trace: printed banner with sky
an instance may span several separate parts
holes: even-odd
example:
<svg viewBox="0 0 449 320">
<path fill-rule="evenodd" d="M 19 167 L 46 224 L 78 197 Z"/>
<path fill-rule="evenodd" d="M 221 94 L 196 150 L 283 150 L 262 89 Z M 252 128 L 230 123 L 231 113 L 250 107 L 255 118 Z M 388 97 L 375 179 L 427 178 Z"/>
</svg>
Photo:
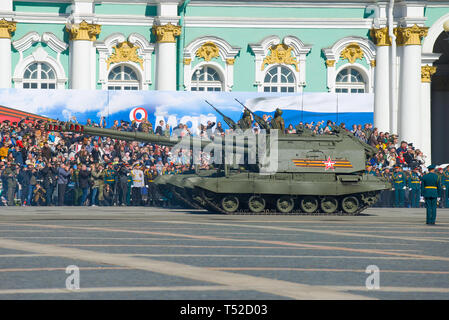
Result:
<svg viewBox="0 0 449 320">
<path fill-rule="evenodd" d="M 265 114 L 274 116 L 274 111 L 278 108 L 282 109 L 286 127 L 290 124 L 296 125 L 300 122 L 314 122 L 331 120 L 339 124 L 344 122 L 348 128 L 355 124 L 371 123 L 373 119 L 374 94 L 297 93 L 291 94 L 244 92 L 221 92 L 151 91 L 47 90 L 0 89 L 0 105 L 48 118 L 66 121 L 76 118 L 79 123 L 85 123 L 88 118 L 97 123 L 103 115 L 106 119 L 108 127 L 112 126 L 114 120 L 136 121 L 140 122 L 145 116 L 153 125 L 163 119 L 173 127 L 180 123 L 187 124 L 195 133 L 200 123 L 205 124 L 210 120 L 215 122 L 221 121 L 224 128 L 228 128 L 221 116 L 207 104 L 206 100 L 236 122 L 241 118 L 244 109 L 235 99 L 239 100 L 255 113 L 261 116 Z"/>
</svg>

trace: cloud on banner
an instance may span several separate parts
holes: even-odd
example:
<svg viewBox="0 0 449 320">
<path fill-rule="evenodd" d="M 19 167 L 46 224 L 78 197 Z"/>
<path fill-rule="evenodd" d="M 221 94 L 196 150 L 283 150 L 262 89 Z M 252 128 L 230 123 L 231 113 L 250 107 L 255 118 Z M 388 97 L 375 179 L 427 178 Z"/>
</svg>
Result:
<svg viewBox="0 0 449 320">
<path fill-rule="evenodd" d="M 60 120 L 67 121 L 75 117 L 80 123 L 84 123 L 89 118 L 96 122 L 100 121 L 101 116 L 105 116 L 110 127 L 114 120 L 141 121 L 142 117 L 147 117 L 153 124 L 163 120 L 173 126 L 181 123 L 186 124 L 195 131 L 200 123 L 206 124 L 208 120 L 215 121 L 222 121 L 224 127 L 227 127 L 221 116 L 214 111 L 205 101 L 206 100 L 235 121 L 239 120 L 244 109 L 235 99 L 239 100 L 258 115 L 269 114 L 273 116 L 276 108 L 282 109 L 286 125 L 291 124 L 296 125 L 301 121 L 306 122 L 331 120 L 339 123 L 344 122 L 348 127 L 354 124 L 373 122 L 374 94 L 342 94 L 320 93 L 286 94 L 246 92 L 197 92 L 177 91 L 173 92 L 163 91 L 121 91 L 42 90 L 0 89 L 0 105 Z"/>
</svg>

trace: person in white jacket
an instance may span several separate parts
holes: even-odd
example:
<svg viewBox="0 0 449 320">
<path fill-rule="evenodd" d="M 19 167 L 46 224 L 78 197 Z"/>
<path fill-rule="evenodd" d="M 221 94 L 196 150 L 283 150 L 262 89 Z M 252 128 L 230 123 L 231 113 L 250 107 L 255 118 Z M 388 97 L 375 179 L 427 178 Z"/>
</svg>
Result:
<svg viewBox="0 0 449 320">
<path fill-rule="evenodd" d="M 144 187 L 144 173 L 142 169 L 140 167 L 139 163 L 135 163 L 131 172 L 133 185 L 132 183 L 132 195 L 131 193 L 132 201 L 132 205 L 135 206 L 140 206 L 142 203 L 142 192 L 141 188 Z"/>
</svg>

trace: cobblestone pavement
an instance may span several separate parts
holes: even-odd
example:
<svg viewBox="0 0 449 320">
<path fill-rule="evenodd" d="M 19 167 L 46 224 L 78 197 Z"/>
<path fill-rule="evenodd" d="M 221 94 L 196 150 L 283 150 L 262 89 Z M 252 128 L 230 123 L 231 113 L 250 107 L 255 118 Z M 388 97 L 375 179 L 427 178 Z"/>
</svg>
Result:
<svg viewBox="0 0 449 320">
<path fill-rule="evenodd" d="M 0 299 L 219 299 L 445 299 L 449 298 L 449 209 L 439 209 L 435 226 L 425 225 L 425 209 L 367 209 L 362 216 L 335 216 L 223 215 L 191 210 L 133 207 L 16 207 L 0 209 Z M 79 271 L 79 289 L 72 290 L 66 289 L 77 285 L 76 270 Z"/>
</svg>

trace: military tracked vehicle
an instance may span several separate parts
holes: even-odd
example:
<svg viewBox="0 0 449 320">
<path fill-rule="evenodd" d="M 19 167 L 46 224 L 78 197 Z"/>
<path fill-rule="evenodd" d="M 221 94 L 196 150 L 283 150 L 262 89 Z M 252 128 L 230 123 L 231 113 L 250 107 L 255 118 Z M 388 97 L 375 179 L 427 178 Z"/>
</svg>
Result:
<svg viewBox="0 0 449 320">
<path fill-rule="evenodd" d="M 258 135 L 236 133 L 225 139 L 215 138 L 214 141 L 192 137 L 184 138 L 184 147 L 186 141 L 200 150 L 213 151 L 215 159 L 223 159 L 211 169 L 193 171 L 168 177 L 162 176 L 155 179 L 155 183 L 160 185 L 163 190 L 170 192 L 188 207 L 229 214 L 247 213 L 254 214 L 278 213 L 283 214 L 344 214 L 355 215 L 376 203 L 382 190 L 392 188 L 388 181 L 365 173 L 365 162 L 376 153 L 376 149 L 364 143 L 345 130 L 338 127 L 333 127 L 333 134 L 315 135 L 309 130 L 298 126 L 295 134 L 284 134 L 278 130 L 268 129 Z M 140 132 L 126 132 L 67 123 L 63 125 L 47 125 L 47 130 L 73 132 L 94 136 L 104 136 L 124 140 L 145 142 L 168 146 L 174 146 L 181 142 L 180 138 L 171 138 Z M 242 154 L 244 161 L 237 164 L 227 161 L 229 155 L 226 151 L 231 151 L 231 158 L 235 161 L 235 154 Z M 257 122 L 264 121 L 249 110 Z M 267 124 L 260 123 L 260 127 Z"/>
</svg>

